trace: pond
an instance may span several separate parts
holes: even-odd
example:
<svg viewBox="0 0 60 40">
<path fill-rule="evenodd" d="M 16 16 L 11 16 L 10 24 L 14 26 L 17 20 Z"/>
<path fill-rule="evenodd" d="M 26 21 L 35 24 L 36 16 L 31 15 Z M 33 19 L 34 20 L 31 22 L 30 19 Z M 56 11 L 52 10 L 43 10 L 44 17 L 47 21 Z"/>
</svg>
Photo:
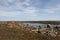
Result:
<svg viewBox="0 0 60 40">
<path fill-rule="evenodd" d="M 26 27 L 26 26 L 31 27 L 36 27 L 36 28 L 40 26 L 43 27 L 47 27 L 47 24 L 35 23 L 21 23 L 22 25 Z M 54 27 L 58 25 L 56 25 L 50 25 L 50 27 Z"/>
</svg>

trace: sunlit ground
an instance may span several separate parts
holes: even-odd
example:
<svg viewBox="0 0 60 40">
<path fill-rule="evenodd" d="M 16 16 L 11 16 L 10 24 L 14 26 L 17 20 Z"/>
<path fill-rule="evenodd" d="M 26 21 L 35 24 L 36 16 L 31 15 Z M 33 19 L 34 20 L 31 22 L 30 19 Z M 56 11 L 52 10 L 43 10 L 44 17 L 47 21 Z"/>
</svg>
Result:
<svg viewBox="0 0 60 40">
<path fill-rule="evenodd" d="M 1 23 L 0 26 L 0 40 L 60 40 L 60 37 L 58 36 L 54 37 L 46 35 L 44 35 L 40 33 L 36 33 L 32 31 L 29 30 L 30 28 L 21 27 L 21 26 L 15 23 Z"/>
</svg>

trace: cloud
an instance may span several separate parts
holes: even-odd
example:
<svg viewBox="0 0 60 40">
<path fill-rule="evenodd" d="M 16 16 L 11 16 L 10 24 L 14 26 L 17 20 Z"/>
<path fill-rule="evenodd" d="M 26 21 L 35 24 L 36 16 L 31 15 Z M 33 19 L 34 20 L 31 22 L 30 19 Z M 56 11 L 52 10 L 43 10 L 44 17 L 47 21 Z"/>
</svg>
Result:
<svg viewBox="0 0 60 40">
<path fill-rule="evenodd" d="M 60 9 L 60 5 L 56 5 L 56 7 L 51 7 L 44 9 L 43 8 L 44 12 L 49 13 L 55 13 L 59 11 Z"/>
<path fill-rule="evenodd" d="M 42 20 L 53 19 L 57 18 L 58 19 L 60 11 L 60 3 L 58 1 L 60 0 L 56 1 L 58 0 L 0 0 L 0 16 L 1 20 Z M 4 17 L 5 17 L 5 18 L 4 19 Z"/>
<path fill-rule="evenodd" d="M 22 2 L 19 2 L 19 0 L 15 1 L 16 0 L 4 0 L 6 1 L 2 0 L 4 1 L 1 0 L 0 2 L 4 2 L 5 3 L 0 3 L 0 4 L 4 4 L 5 5 L 0 5 L 0 16 L 1 20 L 23 20 L 25 18 L 27 18 L 25 20 L 28 20 L 29 18 L 32 19 L 36 18 L 37 16 L 38 9 L 36 7 L 32 6 L 30 6 L 30 4 L 31 0 L 26 0 Z M 26 6 L 27 6 L 27 7 L 26 8 Z M 5 17 L 5 18 L 4 19 L 4 17 Z M 20 17 L 20 18 L 19 19 L 19 17 Z M 21 17 L 22 17 L 22 18 L 21 19 Z M 24 18 L 23 18 L 23 17 L 24 17 Z"/>
<path fill-rule="evenodd" d="M 8 17 L 14 17 L 22 15 L 23 14 L 19 14 L 22 12 L 12 12 L 0 11 L 0 18 L 1 16 Z"/>
<path fill-rule="evenodd" d="M 28 6 L 30 5 L 31 0 L 25 0 L 24 4 Z"/>
<path fill-rule="evenodd" d="M 40 10 L 38 10 L 34 7 L 29 7 L 25 9 L 24 12 L 26 15 L 37 16 L 37 12 Z"/>
</svg>

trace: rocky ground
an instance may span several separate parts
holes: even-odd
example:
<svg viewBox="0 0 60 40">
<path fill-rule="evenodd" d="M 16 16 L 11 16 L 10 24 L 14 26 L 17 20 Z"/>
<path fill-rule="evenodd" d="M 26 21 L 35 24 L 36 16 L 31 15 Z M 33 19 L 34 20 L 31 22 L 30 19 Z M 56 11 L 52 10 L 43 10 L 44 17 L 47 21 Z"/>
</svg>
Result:
<svg viewBox="0 0 60 40">
<path fill-rule="evenodd" d="M 8 23 L 4 24 L 6 23 L 1 23 L 0 26 L 0 40 L 60 40 L 60 37 L 57 36 L 55 37 L 44 35 L 43 35 L 40 33 L 36 33 L 29 30 L 28 29 L 30 28 L 24 29 L 26 28 L 22 27 L 15 23 Z"/>
</svg>

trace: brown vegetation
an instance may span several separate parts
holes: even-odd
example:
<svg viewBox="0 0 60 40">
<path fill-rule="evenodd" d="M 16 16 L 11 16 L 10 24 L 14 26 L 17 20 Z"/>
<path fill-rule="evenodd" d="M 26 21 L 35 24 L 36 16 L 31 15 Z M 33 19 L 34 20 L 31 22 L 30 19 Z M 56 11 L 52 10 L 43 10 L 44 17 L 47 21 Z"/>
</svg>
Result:
<svg viewBox="0 0 60 40">
<path fill-rule="evenodd" d="M 57 37 L 52 37 L 47 35 L 43 35 L 40 33 L 31 32 L 28 27 L 27 29 L 26 27 L 26 29 L 23 27 L 22 27 L 16 23 L 14 22 L 6 22 L 8 23 L 3 22 L 5 23 L 0 23 L 0 40 L 60 40 L 60 37 L 56 36 Z M 11 25 L 11 29 L 10 27 Z"/>
</svg>

